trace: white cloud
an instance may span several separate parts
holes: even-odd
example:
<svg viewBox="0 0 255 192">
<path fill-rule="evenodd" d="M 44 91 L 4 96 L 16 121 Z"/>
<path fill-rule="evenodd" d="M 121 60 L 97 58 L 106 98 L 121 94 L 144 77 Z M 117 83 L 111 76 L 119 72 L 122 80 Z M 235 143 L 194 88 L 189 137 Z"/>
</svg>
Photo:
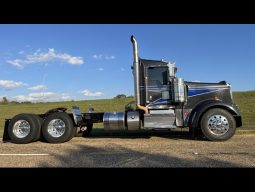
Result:
<svg viewBox="0 0 255 192">
<path fill-rule="evenodd" d="M 192 80 L 194 81 L 190 81 L 193 82 L 202 82 L 198 80 Z"/>
<path fill-rule="evenodd" d="M 59 53 L 52 48 L 50 48 L 49 47 L 48 52 L 44 52 L 39 49 L 35 52 L 33 54 L 27 55 L 26 55 L 25 59 L 21 59 L 7 60 L 6 62 L 20 69 L 24 68 L 24 65 L 30 64 L 43 63 L 56 60 L 65 62 L 72 65 L 79 65 L 84 64 L 84 61 L 82 57 L 72 56 L 70 54 L 64 53 Z"/>
<path fill-rule="evenodd" d="M 26 84 L 21 82 L 16 82 L 12 80 L 0 80 L 0 88 L 11 89 L 13 89 L 26 86 Z"/>
<path fill-rule="evenodd" d="M 60 99 L 58 100 L 63 101 L 68 101 L 75 100 L 75 97 L 73 97 L 67 94 L 61 94 Z"/>
<path fill-rule="evenodd" d="M 91 91 L 87 89 L 80 92 L 85 96 L 92 97 L 94 97 L 92 96 L 98 97 L 103 95 L 103 93 L 98 91 L 96 92 L 91 92 Z"/>
<path fill-rule="evenodd" d="M 26 102 L 26 101 L 35 103 L 38 102 L 46 102 L 63 101 L 68 101 L 72 100 L 71 96 L 68 96 L 70 95 L 64 93 L 60 94 L 52 92 L 40 92 L 38 93 L 31 93 L 27 95 L 18 95 L 13 97 L 12 100 L 19 102 Z"/>
<path fill-rule="evenodd" d="M 98 54 L 94 54 L 93 57 L 95 59 L 99 60 L 103 58 L 103 55 L 102 54 L 96 55 Z"/>
<path fill-rule="evenodd" d="M 116 57 L 112 55 L 113 56 L 109 56 L 105 55 L 105 56 L 102 54 L 94 54 L 93 57 L 94 59 L 101 60 L 103 59 L 108 60 L 112 60 L 116 58 Z"/>
<path fill-rule="evenodd" d="M 105 56 L 106 61 L 107 60 L 111 60 L 117 58 L 114 56 Z"/>
<path fill-rule="evenodd" d="M 42 92 L 38 93 L 31 93 L 27 95 L 18 95 L 12 98 L 14 101 L 21 102 L 27 101 L 32 102 L 39 102 L 48 101 L 53 99 L 56 98 L 57 95 L 55 93 L 51 92 Z"/>
<path fill-rule="evenodd" d="M 47 98 L 56 96 L 56 93 L 50 92 L 42 92 L 38 93 L 30 93 L 29 96 L 35 98 Z"/>
<path fill-rule="evenodd" d="M 69 101 L 73 99 L 72 97 L 67 94 L 63 93 L 62 95 L 61 93 L 60 100 L 65 101 Z"/>
<path fill-rule="evenodd" d="M 98 71 L 104 71 L 104 68 L 98 68 Z"/>
<path fill-rule="evenodd" d="M 18 69 L 22 69 L 25 67 L 21 64 L 22 62 L 22 60 L 18 59 L 14 59 L 16 60 L 9 60 L 6 62 L 18 68 Z"/>
<path fill-rule="evenodd" d="M 38 91 L 39 90 L 45 90 L 48 88 L 44 85 L 38 85 L 30 87 L 29 86 L 28 90 Z"/>
</svg>

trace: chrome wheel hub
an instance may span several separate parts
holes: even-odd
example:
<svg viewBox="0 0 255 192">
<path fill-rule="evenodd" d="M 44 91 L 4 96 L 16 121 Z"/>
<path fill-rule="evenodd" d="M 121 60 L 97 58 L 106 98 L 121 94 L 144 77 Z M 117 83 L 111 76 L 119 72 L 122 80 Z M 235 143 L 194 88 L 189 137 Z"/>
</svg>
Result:
<svg viewBox="0 0 255 192">
<path fill-rule="evenodd" d="M 14 124 L 13 129 L 13 134 L 18 138 L 24 138 L 29 135 L 30 131 L 30 124 L 25 120 L 19 120 Z"/>
<path fill-rule="evenodd" d="M 208 120 L 208 125 L 209 131 L 213 134 L 218 136 L 223 135 L 229 130 L 229 124 L 227 118 L 221 115 L 215 115 L 211 116 Z"/>
<path fill-rule="evenodd" d="M 49 134 L 53 137 L 56 138 L 61 137 L 65 132 L 66 126 L 64 122 L 60 119 L 54 119 L 50 121 L 48 125 L 48 129 L 47 129 Z"/>
</svg>

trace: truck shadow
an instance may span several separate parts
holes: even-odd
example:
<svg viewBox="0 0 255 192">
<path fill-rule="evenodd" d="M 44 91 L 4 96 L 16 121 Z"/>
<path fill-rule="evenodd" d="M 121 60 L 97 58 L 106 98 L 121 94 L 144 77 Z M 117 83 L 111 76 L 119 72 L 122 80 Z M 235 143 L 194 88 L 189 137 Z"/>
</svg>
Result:
<svg viewBox="0 0 255 192">
<path fill-rule="evenodd" d="M 126 139 L 124 138 L 134 139 L 141 138 L 148 139 L 152 137 L 156 137 L 167 138 L 175 140 L 181 139 L 192 140 L 199 140 L 203 141 L 207 139 L 201 135 L 192 136 L 188 131 L 175 131 L 163 130 L 159 131 L 151 130 L 128 131 L 107 131 L 103 129 L 93 129 L 88 137 L 91 138 L 121 138 Z"/>
<path fill-rule="evenodd" d="M 52 154 L 53 159 L 51 161 L 47 161 L 40 164 L 39 167 L 189 167 L 240 167 L 239 165 L 206 157 L 205 155 L 197 155 L 192 153 L 188 155 L 191 158 L 182 158 L 174 156 L 168 153 L 160 154 L 158 152 L 153 154 L 148 152 L 142 152 L 127 148 L 120 145 L 110 143 L 100 147 L 90 146 L 81 144 L 75 145 L 73 149 L 69 149 L 65 150 L 64 154 Z"/>
</svg>

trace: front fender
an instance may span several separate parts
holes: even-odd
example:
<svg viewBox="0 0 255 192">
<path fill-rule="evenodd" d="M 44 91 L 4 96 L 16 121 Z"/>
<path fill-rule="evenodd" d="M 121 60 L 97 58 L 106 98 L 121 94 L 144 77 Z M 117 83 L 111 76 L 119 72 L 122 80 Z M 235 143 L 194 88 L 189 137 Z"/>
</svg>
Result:
<svg viewBox="0 0 255 192">
<path fill-rule="evenodd" d="M 188 126 L 194 129 L 198 128 L 199 126 L 200 120 L 204 113 L 210 109 L 213 108 L 221 108 L 226 110 L 232 114 L 236 121 L 236 123 L 237 127 L 238 127 L 242 126 L 242 122 L 240 113 L 238 109 L 235 105 L 231 105 L 223 102 L 219 100 L 207 100 L 197 105 L 192 111 L 190 115 Z"/>
</svg>

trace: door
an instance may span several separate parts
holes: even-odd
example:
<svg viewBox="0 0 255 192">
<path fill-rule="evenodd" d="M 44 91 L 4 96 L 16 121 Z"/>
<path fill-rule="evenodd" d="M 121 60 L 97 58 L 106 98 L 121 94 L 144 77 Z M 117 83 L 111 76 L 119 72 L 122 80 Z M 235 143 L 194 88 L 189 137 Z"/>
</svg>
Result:
<svg viewBox="0 0 255 192">
<path fill-rule="evenodd" d="M 170 103 L 171 99 L 170 85 L 168 72 L 168 68 L 166 67 L 149 67 L 147 68 L 146 95 L 146 99 L 147 105 L 148 103 L 150 107 L 154 106 L 156 108 L 163 108 L 167 107 Z"/>
</svg>

